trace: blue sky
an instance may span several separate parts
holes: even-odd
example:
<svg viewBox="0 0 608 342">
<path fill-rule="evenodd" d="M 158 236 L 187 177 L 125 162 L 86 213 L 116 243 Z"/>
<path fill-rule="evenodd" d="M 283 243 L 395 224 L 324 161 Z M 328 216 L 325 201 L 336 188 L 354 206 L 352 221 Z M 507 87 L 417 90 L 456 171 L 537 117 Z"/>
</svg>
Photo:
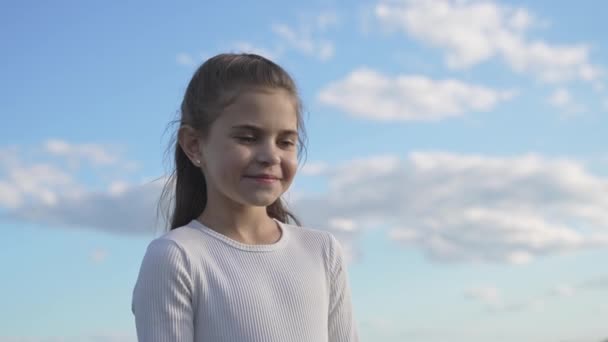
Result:
<svg viewBox="0 0 608 342">
<path fill-rule="evenodd" d="M 342 2 L 331 1 L 242 3 L 217 1 L 168 3 L 71 1 L 4 3 L 0 15 L 0 57 L 2 118 L 0 129 L 0 224 L 5 242 L 0 254 L 2 304 L 0 308 L 0 341 L 136 341 L 130 306 L 131 293 L 147 243 L 155 236 L 155 202 L 161 185 L 157 180 L 170 165 L 162 158 L 172 133 L 166 124 L 175 117 L 186 86 L 196 66 L 215 53 L 244 51 L 264 54 L 285 67 L 298 82 L 306 109 L 306 126 L 309 138 L 307 158 L 286 198 L 306 225 L 335 233 L 347 251 L 354 303 L 363 341 L 599 341 L 608 336 L 606 327 L 608 271 L 603 262 L 608 256 L 608 153 L 605 144 L 608 120 L 608 58 L 604 2 L 596 1 L 380 1 Z"/>
</svg>

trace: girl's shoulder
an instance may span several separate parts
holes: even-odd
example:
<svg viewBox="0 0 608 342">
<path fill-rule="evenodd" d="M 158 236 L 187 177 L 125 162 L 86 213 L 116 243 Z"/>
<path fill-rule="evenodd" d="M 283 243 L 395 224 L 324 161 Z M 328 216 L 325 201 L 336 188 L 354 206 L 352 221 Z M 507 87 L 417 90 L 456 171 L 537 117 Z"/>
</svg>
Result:
<svg viewBox="0 0 608 342">
<path fill-rule="evenodd" d="M 339 269 L 346 260 L 347 258 L 347 252 L 341 242 L 337 239 L 333 233 L 327 230 L 315 227 L 307 226 L 299 226 L 292 224 L 288 225 L 294 240 L 298 241 L 310 251 L 311 246 L 317 251 L 312 253 L 320 253 L 329 269 L 332 273 Z"/>
<path fill-rule="evenodd" d="M 336 248 L 336 244 L 338 244 L 338 240 L 336 238 L 333 233 L 325 229 L 320 228 L 316 226 L 306 225 L 298 226 L 300 225 L 282 223 L 289 230 L 289 234 L 295 239 L 304 241 L 308 243 L 314 243 L 319 244 L 325 249 L 332 250 Z"/>
<path fill-rule="evenodd" d="M 159 236 L 155 238 L 150 242 L 149 246 L 158 245 L 172 245 L 177 247 L 185 252 L 191 249 L 201 245 L 201 234 L 196 231 L 190 224 L 186 224 L 186 225 L 176 228 L 170 230 L 163 233 Z"/>
</svg>

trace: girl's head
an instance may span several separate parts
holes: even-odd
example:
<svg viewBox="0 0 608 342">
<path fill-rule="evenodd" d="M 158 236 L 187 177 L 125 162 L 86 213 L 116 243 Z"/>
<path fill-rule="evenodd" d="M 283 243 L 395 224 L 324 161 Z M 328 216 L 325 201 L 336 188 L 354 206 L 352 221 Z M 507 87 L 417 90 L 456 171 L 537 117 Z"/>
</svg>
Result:
<svg viewBox="0 0 608 342">
<path fill-rule="evenodd" d="M 305 140 L 301 101 L 294 81 L 284 69 L 266 58 L 252 54 L 221 54 L 207 60 L 194 74 L 187 88 L 181 107 L 181 117 L 175 145 L 175 168 L 166 183 L 161 200 L 175 190 L 174 205 L 167 216 L 171 223 L 170 230 L 186 224 L 200 215 L 209 201 L 218 201 L 221 205 L 265 207 L 269 216 L 286 223 L 290 217 L 299 225 L 298 219 L 284 207 L 280 196 L 288 189 L 294 178 Z M 269 175 L 278 179 L 269 182 L 253 178 L 262 175 Z"/>
</svg>

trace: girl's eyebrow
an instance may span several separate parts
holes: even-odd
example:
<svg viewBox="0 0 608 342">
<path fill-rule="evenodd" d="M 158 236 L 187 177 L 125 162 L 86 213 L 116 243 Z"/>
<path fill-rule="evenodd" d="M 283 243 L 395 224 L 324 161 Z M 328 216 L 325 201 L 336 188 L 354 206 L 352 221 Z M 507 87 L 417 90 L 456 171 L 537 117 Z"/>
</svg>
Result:
<svg viewBox="0 0 608 342">
<path fill-rule="evenodd" d="M 264 132 L 264 129 L 260 127 L 250 124 L 240 124 L 242 125 L 238 125 L 232 126 L 232 129 L 236 129 L 251 130 L 255 132 Z M 280 134 L 294 135 L 298 135 L 297 131 L 288 129 L 284 130 L 280 130 Z"/>
</svg>

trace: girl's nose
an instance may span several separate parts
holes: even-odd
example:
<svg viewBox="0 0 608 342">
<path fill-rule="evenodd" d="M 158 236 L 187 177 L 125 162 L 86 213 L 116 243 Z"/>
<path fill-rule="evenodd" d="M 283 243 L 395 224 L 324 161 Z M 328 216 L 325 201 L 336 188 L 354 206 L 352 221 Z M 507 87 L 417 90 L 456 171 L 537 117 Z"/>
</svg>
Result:
<svg viewBox="0 0 608 342">
<path fill-rule="evenodd" d="M 280 163 L 280 157 L 276 147 L 272 144 L 268 143 L 261 146 L 257 154 L 257 161 L 264 164 L 268 164 L 272 165 Z"/>
</svg>

